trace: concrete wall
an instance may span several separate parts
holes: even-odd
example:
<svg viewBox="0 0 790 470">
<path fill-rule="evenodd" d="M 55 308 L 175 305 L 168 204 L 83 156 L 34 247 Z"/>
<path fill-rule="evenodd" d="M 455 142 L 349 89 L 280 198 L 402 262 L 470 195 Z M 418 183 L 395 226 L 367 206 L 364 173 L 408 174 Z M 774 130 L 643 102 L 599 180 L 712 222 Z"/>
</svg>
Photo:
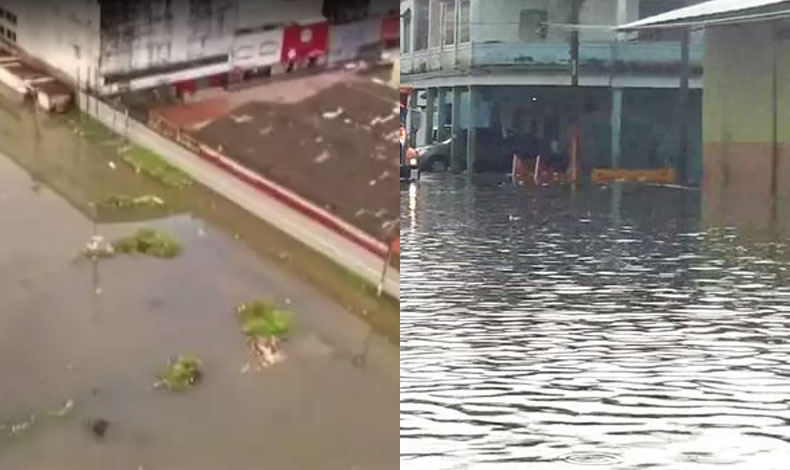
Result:
<svg viewBox="0 0 790 470">
<path fill-rule="evenodd" d="M 790 197 L 790 72 L 790 56 L 787 52 L 790 48 L 790 21 L 776 27 L 784 30 L 784 40 L 778 37 L 773 26 L 768 23 L 760 23 L 712 28 L 707 31 L 704 86 L 704 183 L 707 206 L 710 210 L 733 211 L 744 204 L 761 209 L 756 212 L 749 210 L 758 224 L 774 219 L 777 212 L 790 210 L 786 202 Z M 778 206 L 774 205 L 774 196 L 778 197 Z M 753 205 L 753 200 L 759 200 L 761 204 Z"/>
<path fill-rule="evenodd" d="M 15 0 L 0 0 L 0 7 L 17 14 L 17 25 L 11 25 L 3 20 L 3 25 L 9 30 L 13 29 L 16 34 L 15 44 L 27 54 L 39 58 L 47 58 L 48 65 L 57 69 L 67 78 L 75 80 L 78 76 L 83 83 L 89 76 L 92 83 L 96 79 L 100 53 L 99 34 L 100 19 L 98 2 L 91 0 L 67 2 L 60 0 L 39 0 L 35 1 Z"/>
</svg>

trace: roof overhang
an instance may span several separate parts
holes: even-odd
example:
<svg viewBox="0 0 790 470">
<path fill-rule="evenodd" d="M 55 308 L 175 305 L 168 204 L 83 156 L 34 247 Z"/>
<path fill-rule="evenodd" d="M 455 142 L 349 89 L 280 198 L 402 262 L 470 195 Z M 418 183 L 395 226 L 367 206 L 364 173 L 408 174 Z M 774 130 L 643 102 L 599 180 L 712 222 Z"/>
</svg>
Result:
<svg viewBox="0 0 790 470">
<path fill-rule="evenodd" d="M 714 0 L 674 10 L 650 17 L 618 27 L 621 31 L 658 28 L 670 28 L 740 23 L 790 17 L 790 0 Z"/>
</svg>

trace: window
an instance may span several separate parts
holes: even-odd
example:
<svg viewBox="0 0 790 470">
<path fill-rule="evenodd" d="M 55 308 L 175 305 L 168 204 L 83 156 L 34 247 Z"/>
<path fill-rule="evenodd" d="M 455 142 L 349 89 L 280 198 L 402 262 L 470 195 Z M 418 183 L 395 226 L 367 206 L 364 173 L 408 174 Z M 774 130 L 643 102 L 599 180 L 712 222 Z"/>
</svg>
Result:
<svg viewBox="0 0 790 470">
<path fill-rule="evenodd" d="M 6 11 L 6 18 L 10 23 L 15 25 L 17 22 L 17 16 L 14 14 L 8 11 Z"/>
<path fill-rule="evenodd" d="M 442 30 L 442 36 L 441 45 L 452 45 L 455 41 L 455 0 L 442 0 L 440 12 L 440 22 Z"/>
<path fill-rule="evenodd" d="M 529 10 L 522 10 L 519 19 L 519 39 L 525 42 L 546 39 L 547 33 L 545 25 L 548 18 L 547 10 L 527 9 Z"/>
<path fill-rule="evenodd" d="M 402 52 L 405 53 L 409 53 L 411 50 L 411 31 L 412 27 L 411 20 L 411 11 L 407 9 L 402 16 L 403 32 L 401 40 Z"/>
<path fill-rule="evenodd" d="M 460 6 L 460 17 L 458 26 L 459 30 L 459 43 L 465 43 L 470 41 L 470 0 L 462 0 Z"/>
<path fill-rule="evenodd" d="M 7 38 L 12 42 L 16 42 L 16 35 L 14 31 L 8 30 L 7 31 Z"/>
<path fill-rule="evenodd" d="M 414 42 L 413 46 L 415 51 L 421 51 L 428 48 L 429 24 L 429 2 L 426 0 L 416 0 L 414 12 L 413 11 Z"/>
</svg>

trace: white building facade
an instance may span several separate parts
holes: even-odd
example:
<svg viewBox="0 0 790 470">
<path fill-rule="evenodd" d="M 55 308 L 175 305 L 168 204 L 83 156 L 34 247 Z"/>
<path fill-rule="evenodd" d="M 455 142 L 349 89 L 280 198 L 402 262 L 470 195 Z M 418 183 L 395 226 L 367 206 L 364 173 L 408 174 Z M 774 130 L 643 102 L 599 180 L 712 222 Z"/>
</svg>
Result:
<svg viewBox="0 0 790 470">
<path fill-rule="evenodd" d="M 404 0 L 400 2 L 401 28 L 401 82 L 415 90 L 413 97 L 422 116 L 416 138 L 418 145 L 475 128 L 495 135 L 510 130 L 534 129 L 548 140 L 556 141 L 567 151 L 570 144 L 567 131 L 575 98 L 569 91 L 575 71 L 583 102 L 582 125 L 583 164 L 590 167 L 655 167 L 679 164 L 686 173 L 697 173 L 696 161 L 672 162 L 678 146 L 677 111 L 674 107 L 683 69 L 688 71 L 692 100 L 700 99 L 703 39 L 694 33 L 687 44 L 688 62 L 683 62 L 683 39 L 675 32 L 617 33 L 613 27 L 699 1 L 691 0 Z M 476 161 L 474 145 L 465 145 L 453 152 L 458 170 Z M 573 30 L 579 32 L 578 60 L 574 65 L 571 46 Z M 691 138 L 699 131 L 697 122 Z M 459 110 L 452 110 L 456 98 Z"/>
<path fill-rule="evenodd" d="M 54 71 L 64 79 L 108 93 L 181 83 L 185 89 L 195 88 L 194 80 L 205 78 L 220 83 L 232 76 L 250 71 L 271 73 L 271 69 L 288 69 L 309 64 L 323 65 L 329 60 L 331 23 L 325 12 L 345 11 L 337 4 L 326 10 L 330 0 L 85 0 L 43 0 L 34 2 L 22 0 L 0 0 L 0 32 L 6 46 Z M 391 9 L 386 10 L 379 4 L 384 0 L 364 0 L 362 4 L 367 21 L 378 24 L 380 33 L 383 15 L 397 13 L 393 0 Z M 355 54 L 351 51 L 343 51 L 349 58 Z M 378 35 L 370 41 L 375 42 L 382 38 Z"/>
</svg>

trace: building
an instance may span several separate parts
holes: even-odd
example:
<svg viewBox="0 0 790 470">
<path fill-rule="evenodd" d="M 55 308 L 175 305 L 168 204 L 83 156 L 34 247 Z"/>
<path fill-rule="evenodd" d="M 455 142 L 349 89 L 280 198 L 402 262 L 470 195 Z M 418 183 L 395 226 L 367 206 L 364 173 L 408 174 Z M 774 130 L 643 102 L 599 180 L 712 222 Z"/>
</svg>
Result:
<svg viewBox="0 0 790 470">
<path fill-rule="evenodd" d="M 675 166 L 692 182 L 700 176 L 699 139 L 701 118 L 698 111 L 683 131 L 678 124 L 682 100 L 678 93 L 683 67 L 683 38 L 673 31 L 616 32 L 615 27 L 696 1 L 673 0 L 402 0 L 400 4 L 401 24 L 401 81 L 414 88 L 421 117 L 415 139 L 420 144 L 450 135 L 461 135 L 451 159 L 458 170 L 473 162 L 478 169 L 498 169 L 510 159 L 498 151 L 497 162 L 486 161 L 502 135 L 535 132 L 545 140 L 555 142 L 565 155 L 570 150 L 570 129 L 578 111 L 581 134 L 581 164 L 586 169 L 597 167 L 653 168 Z M 688 42 L 690 100 L 692 105 L 701 103 L 702 37 L 694 33 Z M 577 68 L 572 57 L 574 33 L 579 38 Z M 680 157 L 684 132 L 688 150 L 685 160 Z M 579 89 L 572 89 L 576 69 Z M 476 149 L 486 147 L 484 158 Z M 472 128 L 473 139 L 466 138 Z"/>
<path fill-rule="evenodd" d="M 332 60 L 330 33 L 335 26 L 360 21 L 378 26 L 375 37 L 347 38 L 342 49 L 343 57 L 347 60 L 358 55 L 363 45 L 382 45 L 386 40 L 393 41 L 384 32 L 396 13 L 394 5 L 386 10 L 384 0 L 358 0 L 350 5 L 328 0 L 88 0 L 69 2 L 54 0 L 28 1 L 22 0 L 0 0 L 0 34 L 5 45 L 31 61 L 45 67 L 66 81 L 107 93 L 174 85 L 183 93 L 207 85 L 218 85 L 252 76 L 263 76 L 304 66 L 325 64 Z"/>
<path fill-rule="evenodd" d="M 630 29 L 676 30 L 685 27 L 705 28 L 703 123 L 703 190 L 706 208 L 720 216 L 737 213 L 750 215 L 749 223 L 762 226 L 778 219 L 785 219 L 785 225 L 790 225 L 786 214 L 790 214 L 787 205 L 790 200 L 790 1 L 774 0 L 714 0 L 691 8 L 681 9 L 626 25 Z"/>
</svg>

